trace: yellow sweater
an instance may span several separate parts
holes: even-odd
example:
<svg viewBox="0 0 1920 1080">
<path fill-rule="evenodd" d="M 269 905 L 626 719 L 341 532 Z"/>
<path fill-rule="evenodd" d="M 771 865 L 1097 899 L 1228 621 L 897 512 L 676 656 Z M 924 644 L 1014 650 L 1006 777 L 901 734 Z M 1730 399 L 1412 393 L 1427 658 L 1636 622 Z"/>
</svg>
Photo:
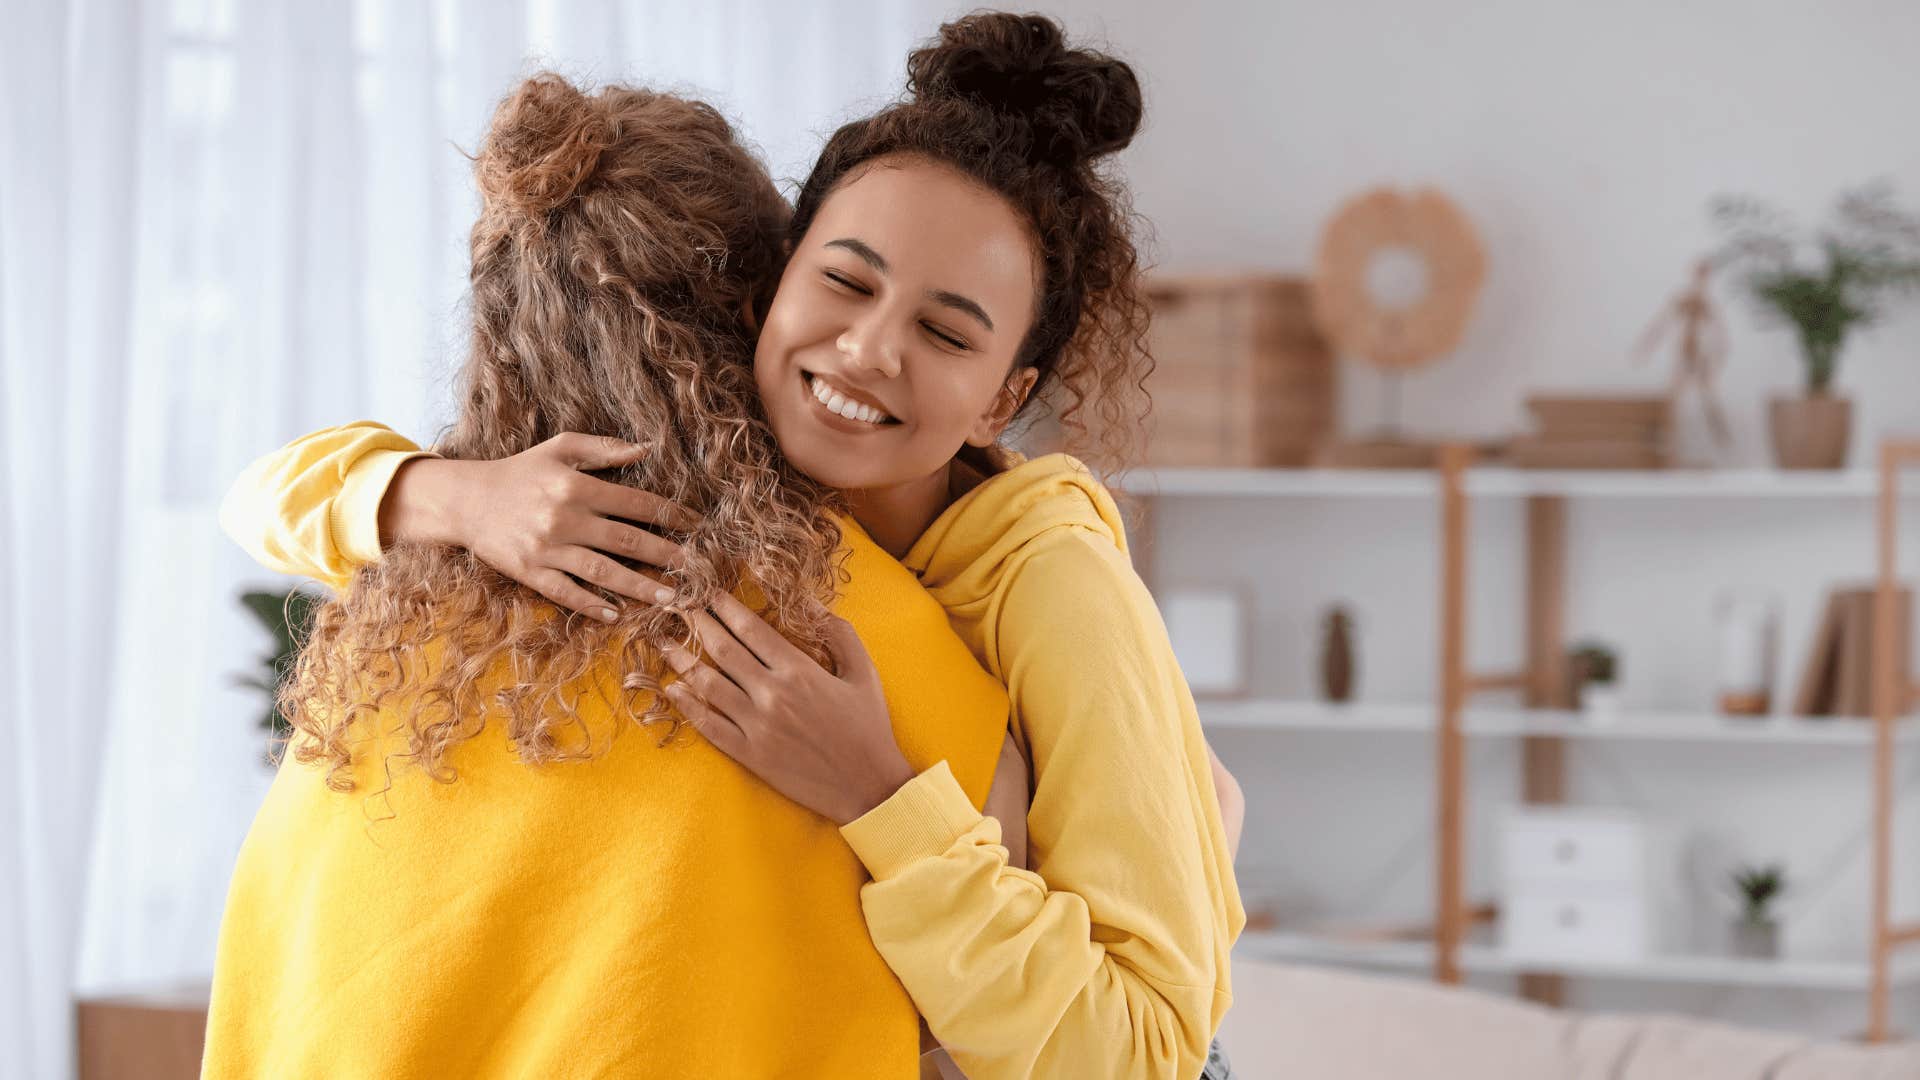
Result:
<svg viewBox="0 0 1920 1080">
<path fill-rule="evenodd" d="M 972 811 L 949 778 L 923 774 L 899 794 L 936 806 L 945 829 L 929 830 L 918 850 L 883 848 L 879 838 L 900 832 L 889 803 L 844 828 L 875 878 L 862 896 L 872 938 L 922 1008 L 930 1028 L 972 1080 L 1006 1077 L 1196 1077 L 1230 999 L 1229 952 L 1245 921 L 1198 716 L 1151 596 L 1131 567 L 1119 513 L 1108 491 L 1074 458 L 1054 454 L 1022 463 L 974 488 L 938 518 L 905 557 L 975 654 L 1010 691 L 1015 736 L 1030 761 L 1034 788 L 1027 822 L 1031 871 L 1005 868 L 994 822 Z"/>
<path fill-rule="evenodd" d="M 387 792 L 383 742 L 371 737 L 355 756 L 356 792 L 328 791 L 317 768 L 284 763 L 238 857 L 221 932 L 203 1075 L 282 1078 L 611 1077 L 916 1077 L 919 1029 L 914 1004 L 867 938 L 858 893 L 868 875 L 830 822 L 783 798 L 688 730 L 668 746 L 630 729 L 593 761 L 531 768 L 519 763 L 496 725 L 452 753 L 458 780 L 444 785 L 397 765 Z M 1007 698 L 949 630 L 943 613 L 904 569 L 848 523 L 853 588 L 838 608 L 858 629 L 882 674 L 897 736 L 910 762 L 983 802 L 1007 724 Z M 226 523 L 276 566 L 331 578 L 371 553 L 327 524 L 354 456 L 391 434 L 324 432 L 277 454 L 249 476 L 301 510 L 261 520 L 241 500 L 228 503 Z M 580 710 L 597 735 L 617 724 L 598 696 L 586 695 Z M 372 460 L 390 478 L 393 456 Z"/>
<path fill-rule="evenodd" d="M 859 895 L 871 938 L 968 1077 L 1195 1077 L 1230 998 L 1228 953 L 1244 922 L 1197 715 L 1150 596 L 1130 567 L 1118 515 L 1107 492 L 1073 459 L 1057 456 L 1030 461 L 979 486 L 939 517 L 906 559 L 948 613 L 967 646 L 1012 691 L 1014 732 L 1033 765 L 1035 791 L 1028 822 L 1034 871 L 1007 867 L 996 821 L 978 814 L 979 790 L 931 768 L 842 832 L 873 878 Z M 335 577 L 379 556 L 376 513 L 393 471 L 418 447 L 376 424 L 319 432 L 256 464 L 235 486 L 222 510 L 227 531 L 270 567 Z"/>
</svg>

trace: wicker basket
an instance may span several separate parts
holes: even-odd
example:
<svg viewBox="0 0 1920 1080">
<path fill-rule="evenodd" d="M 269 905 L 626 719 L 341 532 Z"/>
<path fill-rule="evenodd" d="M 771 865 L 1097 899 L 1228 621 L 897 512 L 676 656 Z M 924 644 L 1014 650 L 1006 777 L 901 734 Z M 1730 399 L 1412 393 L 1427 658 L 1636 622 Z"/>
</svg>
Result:
<svg viewBox="0 0 1920 1080">
<path fill-rule="evenodd" d="M 1312 324 L 1306 280 L 1291 277 L 1243 275 L 1162 277 L 1151 282 L 1148 293 L 1154 311 L 1150 341 L 1157 368 L 1147 384 L 1154 405 L 1146 426 L 1145 463 L 1164 466 L 1297 466 L 1307 464 L 1315 446 L 1335 431 L 1337 407 L 1337 371 L 1330 349 Z"/>
</svg>

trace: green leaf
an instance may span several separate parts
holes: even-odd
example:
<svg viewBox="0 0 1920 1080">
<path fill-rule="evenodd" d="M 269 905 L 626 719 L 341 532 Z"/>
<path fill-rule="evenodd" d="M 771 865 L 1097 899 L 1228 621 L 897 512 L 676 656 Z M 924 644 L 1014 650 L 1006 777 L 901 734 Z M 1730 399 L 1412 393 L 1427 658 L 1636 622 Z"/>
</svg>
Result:
<svg viewBox="0 0 1920 1080">
<path fill-rule="evenodd" d="M 272 640 L 273 652 L 261 658 L 262 674 L 235 675 L 235 683 L 262 691 L 267 697 L 267 708 L 258 726 L 273 733 L 274 738 L 283 739 L 291 733 L 291 724 L 276 706 L 279 687 L 294 665 L 300 645 L 307 635 L 317 608 L 327 598 L 309 591 L 299 588 L 282 591 L 251 590 L 240 594 L 239 601 L 268 632 Z"/>
</svg>

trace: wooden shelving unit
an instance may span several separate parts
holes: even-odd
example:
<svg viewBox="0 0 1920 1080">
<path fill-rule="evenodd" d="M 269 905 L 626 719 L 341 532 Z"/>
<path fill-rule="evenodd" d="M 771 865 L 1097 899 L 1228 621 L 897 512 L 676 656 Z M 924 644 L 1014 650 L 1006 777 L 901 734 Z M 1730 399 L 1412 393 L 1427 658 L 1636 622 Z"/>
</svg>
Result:
<svg viewBox="0 0 1920 1080">
<path fill-rule="evenodd" d="M 1427 703 L 1340 706 L 1284 701 L 1207 702 L 1201 709 L 1205 725 L 1270 730 L 1416 735 L 1436 740 L 1434 934 L 1431 941 L 1357 942 L 1297 933 L 1249 932 L 1242 946 L 1251 955 L 1401 969 L 1430 968 L 1437 982 L 1458 983 L 1466 971 L 1518 974 L 1524 997 L 1557 1005 L 1567 975 L 1715 984 L 1865 991 L 1869 997 L 1868 1041 L 1888 1038 L 1888 996 L 1894 986 L 1920 986 L 1920 948 L 1920 922 L 1896 923 L 1891 913 L 1893 764 L 1899 749 L 1920 744 L 1920 721 L 1903 715 L 1920 695 L 1920 685 L 1899 687 L 1893 655 L 1897 583 L 1897 515 L 1902 467 L 1920 463 L 1920 441 L 1884 443 L 1875 470 L 1794 473 L 1769 470 L 1541 471 L 1473 467 L 1470 447 L 1448 446 L 1435 470 L 1199 469 L 1141 470 L 1124 479 L 1123 487 L 1148 507 L 1166 497 L 1387 498 L 1433 500 L 1440 517 L 1438 699 Z M 1620 962 L 1551 962 L 1515 957 L 1469 937 L 1473 921 L 1463 892 L 1466 742 L 1474 738 L 1518 738 L 1522 747 L 1522 799 L 1540 805 L 1564 801 L 1564 751 L 1569 740 L 1660 740 L 1871 749 L 1873 831 L 1870 938 L 1865 962 L 1756 961 L 1720 956 L 1666 955 Z M 1630 711 L 1600 725 L 1563 706 L 1566 499 L 1695 499 L 1723 497 L 1871 501 L 1876 508 L 1878 556 L 1872 717 L 1743 719 L 1701 713 Z M 1476 672 L 1465 654 L 1469 610 L 1466 560 L 1475 498 L 1524 498 L 1527 536 L 1525 661 L 1517 672 Z M 1473 708 L 1471 698 L 1488 690 L 1520 691 L 1522 707 Z"/>
</svg>

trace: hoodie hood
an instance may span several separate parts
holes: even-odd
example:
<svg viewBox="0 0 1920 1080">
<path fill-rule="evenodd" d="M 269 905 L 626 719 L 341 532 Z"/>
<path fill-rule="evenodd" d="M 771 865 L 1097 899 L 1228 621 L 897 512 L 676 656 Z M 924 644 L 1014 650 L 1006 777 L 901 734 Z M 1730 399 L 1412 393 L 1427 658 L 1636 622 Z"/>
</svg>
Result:
<svg viewBox="0 0 1920 1080">
<path fill-rule="evenodd" d="M 1039 541 L 1061 530 L 1082 530 L 1116 546 L 1124 558 L 1128 553 L 1123 521 L 1112 495 L 1082 462 L 1068 455 L 1057 453 L 1029 460 L 1013 455 L 1016 465 L 983 481 L 942 513 L 906 554 L 903 562 L 957 622 L 981 619 L 1001 587 Z"/>
</svg>

